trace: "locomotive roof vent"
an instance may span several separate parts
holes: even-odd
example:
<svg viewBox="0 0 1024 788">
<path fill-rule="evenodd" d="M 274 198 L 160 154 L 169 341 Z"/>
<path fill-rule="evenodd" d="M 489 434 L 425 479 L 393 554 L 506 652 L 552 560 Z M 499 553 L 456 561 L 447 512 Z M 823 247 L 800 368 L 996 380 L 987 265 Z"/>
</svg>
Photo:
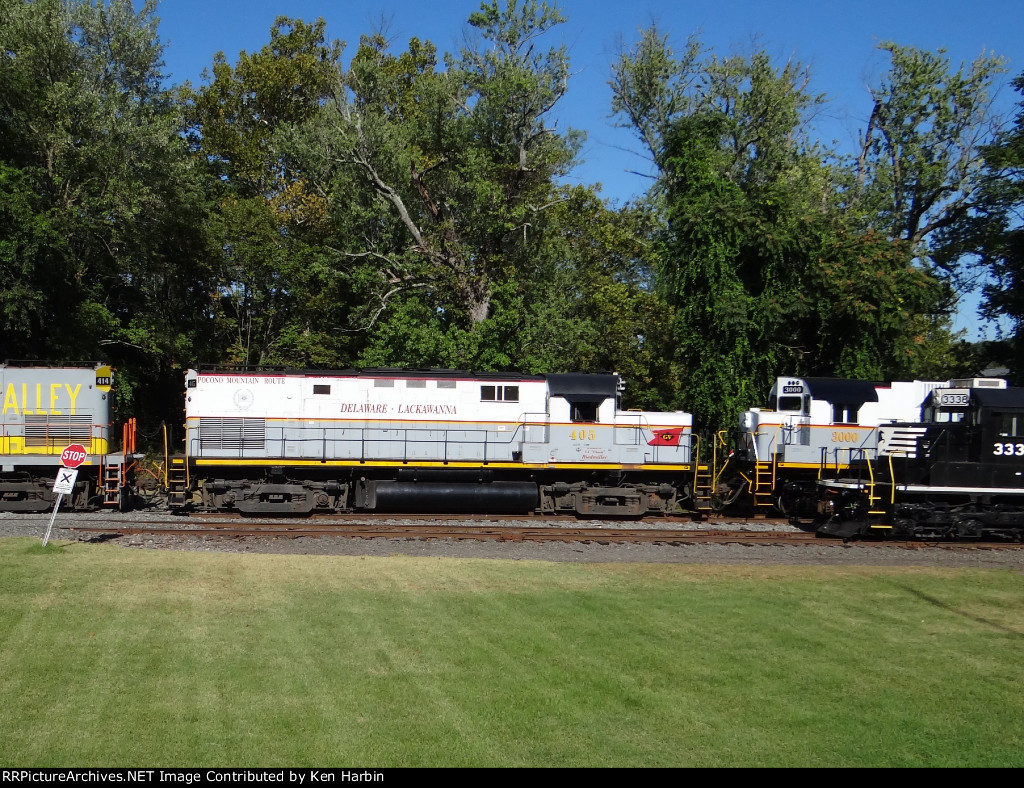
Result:
<svg viewBox="0 0 1024 788">
<path fill-rule="evenodd" d="M 1007 389 L 1007 380 L 999 378 L 973 378 L 969 379 L 959 379 L 950 381 L 951 388 L 982 388 L 1003 389 Z"/>
</svg>

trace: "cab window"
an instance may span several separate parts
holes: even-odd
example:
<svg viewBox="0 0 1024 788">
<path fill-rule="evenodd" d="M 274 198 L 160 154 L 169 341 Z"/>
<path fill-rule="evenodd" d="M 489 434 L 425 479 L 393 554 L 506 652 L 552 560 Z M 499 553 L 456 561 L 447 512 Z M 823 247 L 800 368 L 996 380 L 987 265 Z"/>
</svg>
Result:
<svg viewBox="0 0 1024 788">
<path fill-rule="evenodd" d="M 598 403 L 570 403 L 571 415 L 572 422 L 597 422 Z"/>
<path fill-rule="evenodd" d="M 804 413 L 804 398 L 801 396 L 786 395 L 778 398 L 778 404 L 777 411 L 783 411 Z"/>
<path fill-rule="evenodd" d="M 833 423 L 840 424 L 857 424 L 858 407 L 851 405 L 833 404 Z"/>
<path fill-rule="evenodd" d="M 1012 413 L 997 414 L 999 429 L 999 437 L 1015 438 L 1024 436 L 1024 414 Z"/>
</svg>

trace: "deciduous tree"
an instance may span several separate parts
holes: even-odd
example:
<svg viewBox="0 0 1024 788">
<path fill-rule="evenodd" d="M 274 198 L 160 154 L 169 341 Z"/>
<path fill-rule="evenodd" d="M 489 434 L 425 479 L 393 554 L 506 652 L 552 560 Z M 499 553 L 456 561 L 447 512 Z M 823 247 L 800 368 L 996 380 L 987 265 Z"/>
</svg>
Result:
<svg viewBox="0 0 1024 788">
<path fill-rule="evenodd" d="M 162 86 L 162 45 L 156 33 L 155 2 L 143 2 L 137 11 L 129 0 L 39 0 L 30 4 L 0 0 L 0 187 L 2 191 L 0 261 L 4 275 L 0 314 L 7 357 L 110 361 L 122 370 L 118 401 L 126 414 L 153 400 L 140 390 L 152 383 L 152 392 L 172 385 L 167 378 L 203 350 L 210 326 L 204 251 L 195 231 L 205 218 L 204 184 L 190 166 L 174 95 Z"/>
<path fill-rule="evenodd" d="M 343 88 L 321 115 L 319 124 L 294 140 L 296 153 L 310 171 L 319 167 L 318 187 L 330 196 L 338 265 L 348 270 L 351 281 L 364 288 L 364 309 L 352 313 L 352 327 L 366 329 L 366 363 L 431 363 L 486 368 L 513 365 L 519 361 L 485 326 L 508 295 L 517 293 L 526 256 L 546 212 L 568 197 L 557 181 L 573 164 L 579 137 L 570 131 L 558 131 L 547 118 L 567 87 L 568 61 L 564 47 L 539 48 L 539 40 L 563 21 L 558 11 L 542 2 L 486 2 L 468 19 L 480 41 L 447 58 L 442 72 L 435 47 L 413 38 L 405 52 L 393 55 L 383 35 L 365 36 L 344 77 Z"/>
<path fill-rule="evenodd" d="M 234 67 L 218 52 L 202 86 L 187 89 L 189 137 L 197 165 L 210 175 L 217 207 L 214 218 L 204 230 L 216 257 L 220 361 L 246 364 L 334 365 L 345 350 L 336 330 L 338 305 L 348 303 L 347 289 L 327 264 L 328 253 L 323 247 L 328 235 L 326 198 L 311 187 L 306 175 L 286 153 L 282 141 L 294 127 L 310 120 L 334 92 L 342 49 L 341 43 L 327 40 L 324 20 L 311 23 L 279 16 L 270 30 L 270 41 L 255 53 L 241 52 Z"/>
<path fill-rule="evenodd" d="M 1008 322 L 1011 330 L 1004 358 L 1011 368 L 1011 376 L 1019 385 L 1024 379 L 1024 342 L 1021 337 L 1024 324 L 1024 212 L 1024 102 L 1020 102 L 1012 125 L 989 146 L 983 148 L 987 173 L 982 195 L 981 218 L 974 231 L 973 238 L 982 262 L 992 277 L 983 290 L 983 311 L 986 317 Z M 1024 73 L 1013 81 L 1014 89 L 1024 94 Z"/>
</svg>

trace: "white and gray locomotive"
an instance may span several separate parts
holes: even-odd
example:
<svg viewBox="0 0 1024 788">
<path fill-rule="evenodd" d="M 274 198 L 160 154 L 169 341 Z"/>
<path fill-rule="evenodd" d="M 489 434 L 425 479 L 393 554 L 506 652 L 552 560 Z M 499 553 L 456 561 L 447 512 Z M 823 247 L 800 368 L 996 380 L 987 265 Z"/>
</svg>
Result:
<svg viewBox="0 0 1024 788">
<path fill-rule="evenodd" d="M 188 371 L 186 376 L 184 453 L 170 459 L 170 507 L 181 510 L 196 507 L 254 515 L 365 511 L 392 512 L 544 512 L 596 516 L 636 517 L 673 513 L 693 504 L 700 469 L 690 413 L 620 410 L 621 379 L 616 374 L 474 374 L 449 370 L 275 371 L 214 368 Z"/>
</svg>

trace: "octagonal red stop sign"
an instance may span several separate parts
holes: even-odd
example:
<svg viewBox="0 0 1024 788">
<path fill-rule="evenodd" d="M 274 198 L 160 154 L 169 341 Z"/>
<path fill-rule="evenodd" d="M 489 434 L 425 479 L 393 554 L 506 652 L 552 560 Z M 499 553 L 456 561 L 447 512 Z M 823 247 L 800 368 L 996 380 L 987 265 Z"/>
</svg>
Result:
<svg viewBox="0 0 1024 788">
<path fill-rule="evenodd" d="M 87 452 L 84 446 L 80 444 L 71 444 L 63 450 L 61 457 L 61 461 L 64 466 L 68 468 L 76 468 L 82 464 L 87 457 Z"/>
</svg>

